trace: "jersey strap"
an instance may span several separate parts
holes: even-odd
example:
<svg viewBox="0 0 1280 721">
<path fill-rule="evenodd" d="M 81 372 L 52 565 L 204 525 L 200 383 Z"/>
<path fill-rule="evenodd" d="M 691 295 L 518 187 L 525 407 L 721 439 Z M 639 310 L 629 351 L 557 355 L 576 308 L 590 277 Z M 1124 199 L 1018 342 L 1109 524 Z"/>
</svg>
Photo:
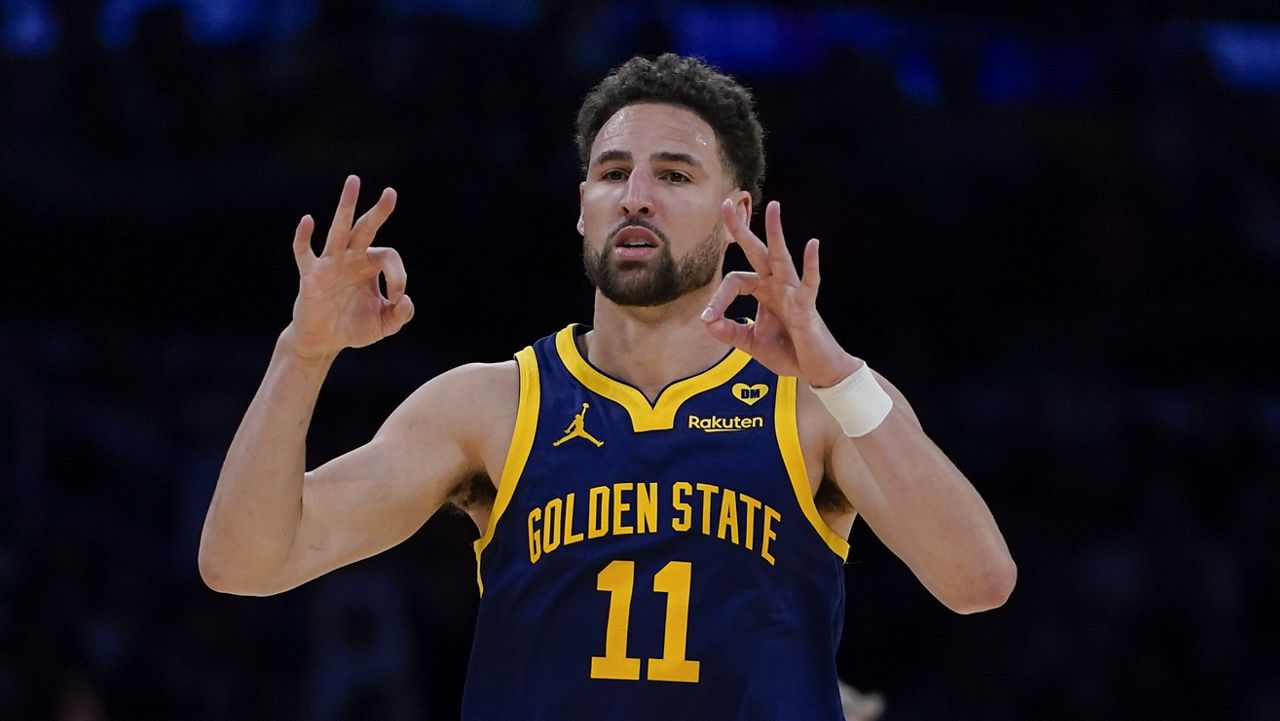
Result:
<svg viewBox="0 0 1280 721">
<path fill-rule="evenodd" d="M 779 376 L 778 381 L 775 414 L 775 429 L 779 448 L 799 506 L 806 518 L 830 549 L 842 559 L 846 560 L 850 549 L 848 541 L 831 529 L 822 518 L 817 508 L 810 488 L 806 466 L 798 435 L 796 395 L 797 379 L 792 376 Z"/>
<path fill-rule="evenodd" d="M 484 586 L 480 563 L 481 555 L 492 539 L 499 519 L 510 503 L 518 481 L 522 475 L 531 450 L 536 432 L 540 403 L 540 386 L 538 365 L 533 347 L 527 346 L 515 355 L 519 370 L 519 399 L 515 427 L 500 479 L 497 493 L 484 534 L 473 543 L 477 561 L 477 581 L 480 593 L 483 597 Z"/>
</svg>

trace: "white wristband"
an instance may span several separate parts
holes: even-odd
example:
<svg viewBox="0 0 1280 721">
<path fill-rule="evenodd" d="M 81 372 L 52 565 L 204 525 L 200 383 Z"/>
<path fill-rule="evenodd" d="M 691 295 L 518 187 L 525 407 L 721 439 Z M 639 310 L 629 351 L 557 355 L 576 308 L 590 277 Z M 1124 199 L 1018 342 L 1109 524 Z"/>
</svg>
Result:
<svg viewBox="0 0 1280 721">
<path fill-rule="evenodd" d="M 847 436 L 852 437 L 864 436 L 877 428 L 888 415 L 893 406 L 892 400 L 879 384 L 869 367 L 864 363 L 863 367 L 835 385 L 827 388 L 810 388 L 839 423 Z"/>
</svg>

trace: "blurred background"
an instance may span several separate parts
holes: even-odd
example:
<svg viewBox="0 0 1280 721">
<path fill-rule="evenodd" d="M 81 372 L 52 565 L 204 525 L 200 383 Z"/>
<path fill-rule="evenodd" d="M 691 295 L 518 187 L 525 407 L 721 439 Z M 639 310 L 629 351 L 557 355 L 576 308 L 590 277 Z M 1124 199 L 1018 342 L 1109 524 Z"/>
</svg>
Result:
<svg viewBox="0 0 1280 721">
<path fill-rule="evenodd" d="M 383 185 L 399 189 L 400 205 L 378 240 L 402 251 L 419 313 L 400 336 L 339 358 L 318 405 L 308 453 L 317 463 L 362 443 L 419 383 L 463 361 L 497 361 L 570 321 L 590 321 L 592 292 L 580 270 L 573 118 L 582 95 L 613 66 L 635 53 L 698 53 L 753 87 L 769 138 L 765 197 L 784 201 L 791 238 L 823 238 L 823 310 L 836 335 L 905 391 L 928 430 L 988 499 L 1020 567 L 1019 585 L 1005 609 L 969 618 L 949 614 L 859 523 L 847 571 L 848 615 L 838 666 L 847 682 L 884 700 L 883 720 L 1280 719 L 1280 483 L 1280 382 L 1276 378 L 1280 296 L 1280 11 L 1272 1 L 898 3 L 482 0 L 0 0 L 0 617 L 0 720 L 455 720 L 477 602 L 469 518 L 443 511 L 403 546 L 275 598 L 218 596 L 201 585 L 195 562 L 199 531 L 223 455 L 289 315 L 297 278 L 289 246 L 297 218 L 311 212 L 325 228 L 346 173 L 362 175 L 366 206 Z"/>
</svg>

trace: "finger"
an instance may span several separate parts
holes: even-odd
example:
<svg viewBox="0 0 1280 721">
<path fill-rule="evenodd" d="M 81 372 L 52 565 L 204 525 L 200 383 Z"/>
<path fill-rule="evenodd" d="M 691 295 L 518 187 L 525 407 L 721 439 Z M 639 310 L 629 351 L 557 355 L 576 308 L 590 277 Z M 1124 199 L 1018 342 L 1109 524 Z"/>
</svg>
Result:
<svg viewBox="0 0 1280 721">
<path fill-rule="evenodd" d="M 414 313 L 414 305 L 409 295 L 402 295 L 397 303 L 384 302 L 381 311 L 382 326 L 384 337 L 392 335 L 399 331 L 412 317 Z"/>
<path fill-rule="evenodd" d="M 345 181 L 333 221 L 329 229 L 323 253 L 326 256 L 345 251 L 349 242 L 356 203 L 358 198 L 360 181 L 356 175 L 350 175 Z"/>
<path fill-rule="evenodd" d="M 780 202 L 775 200 L 768 203 L 765 213 L 765 221 L 768 255 L 771 273 L 778 276 L 790 284 L 797 284 L 799 280 L 794 263 L 786 246 L 781 221 Z"/>
<path fill-rule="evenodd" d="M 401 258 L 397 251 L 388 247 L 368 248 L 367 255 L 369 262 L 379 269 L 386 282 L 387 298 L 390 302 L 395 303 L 403 296 L 407 282 L 407 274 Z"/>
<path fill-rule="evenodd" d="M 305 274 L 309 269 L 316 258 L 310 244 L 315 221 L 309 214 L 303 216 L 296 228 L 292 246 L 295 259 L 300 274 Z"/>
<path fill-rule="evenodd" d="M 710 323 L 723 318 L 725 312 L 734 299 L 741 295 L 748 295 L 752 293 L 758 288 L 760 281 L 758 274 L 749 272 L 735 271 L 726 275 L 708 303 L 701 316 L 704 321 Z"/>
<path fill-rule="evenodd" d="M 734 241 L 741 247 L 750 264 L 755 271 L 765 276 L 769 275 L 769 252 L 766 246 L 747 226 L 739 216 L 730 200 L 726 200 L 722 205 L 722 217 L 726 227 Z"/>
<path fill-rule="evenodd" d="M 751 329 L 749 324 L 743 323 L 727 318 L 721 317 L 706 324 L 707 331 L 719 341 L 750 353 Z"/>
<path fill-rule="evenodd" d="M 371 208 L 356 222 L 351 235 L 349 249 L 355 251 L 365 250 L 369 247 L 378 231 L 394 210 L 397 198 L 397 192 L 391 188 L 385 188 L 375 205 Z"/>
<path fill-rule="evenodd" d="M 816 298 L 820 283 L 819 260 L 819 239 L 813 238 L 808 241 L 804 250 L 803 265 L 803 274 L 801 278 L 800 296 L 807 303 L 812 304 Z"/>
<path fill-rule="evenodd" d="M 768 307 L 762 303 L 758 303 L 753 323 L 766 327 L 773 319 Z"/>
</svg>

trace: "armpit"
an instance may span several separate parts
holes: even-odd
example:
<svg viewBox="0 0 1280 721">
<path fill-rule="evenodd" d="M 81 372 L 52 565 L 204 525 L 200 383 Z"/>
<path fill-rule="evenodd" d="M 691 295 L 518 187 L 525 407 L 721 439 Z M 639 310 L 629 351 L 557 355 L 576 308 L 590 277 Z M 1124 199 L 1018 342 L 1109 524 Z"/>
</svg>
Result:
<svg viewBox="0 0 1280 721">
<path fill-rule="evenodd" d="M 841 514 L 852 512 L 854 508 L 845 496 L 831 479 L 823 478 L 814 497 L 815 505 L 820 512 L 827 512 Z"/>
<path fill-rule="evenodd" d="M 491 507 L 496 497 L 496 488 L 486 473 L 476 473 L 456 486 L 448 497 L 448 502 L 466 511 L 470 511 L 474 509 Z"/>
</svg>

